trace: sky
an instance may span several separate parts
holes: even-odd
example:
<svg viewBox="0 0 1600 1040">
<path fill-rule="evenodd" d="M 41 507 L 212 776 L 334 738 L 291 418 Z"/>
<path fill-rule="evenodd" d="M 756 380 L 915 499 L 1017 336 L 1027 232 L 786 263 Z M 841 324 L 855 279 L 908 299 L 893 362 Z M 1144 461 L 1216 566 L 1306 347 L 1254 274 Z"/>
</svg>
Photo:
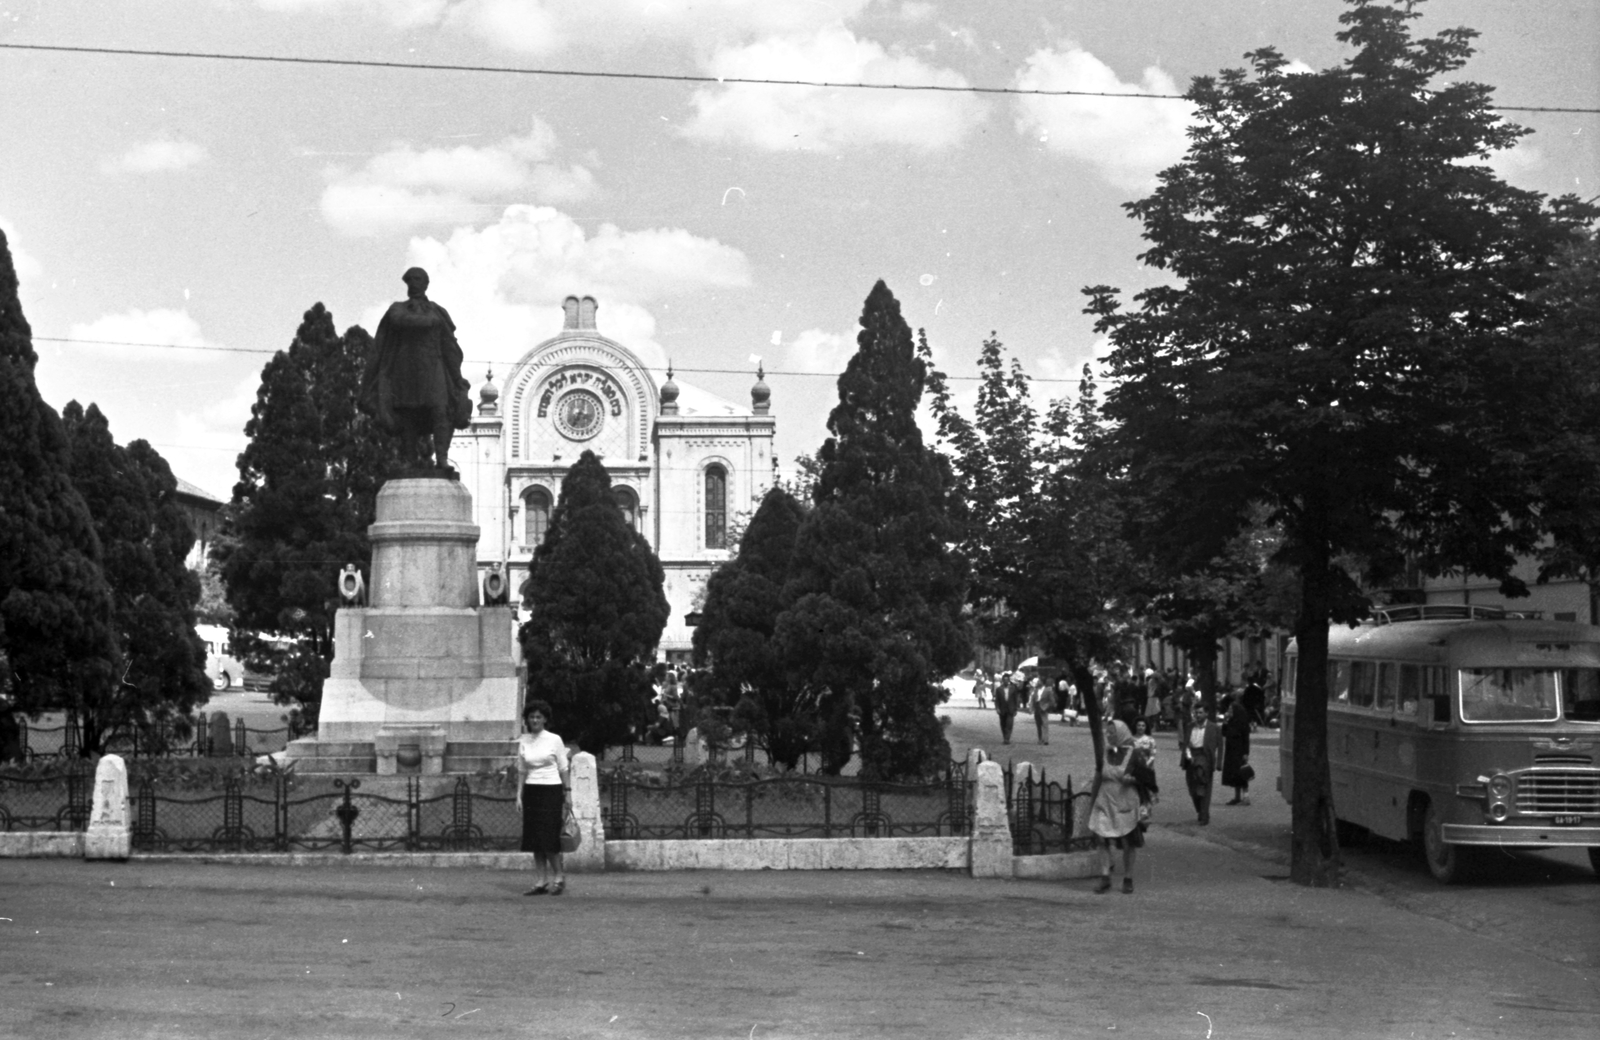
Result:
<svg viewBox="0 0 1600 1040">
<path fill-rule="evenodd" d="M 331 66 L 0 49 L 0 222 L 15 257 L 47 402 L 98 402 L 119 442 L 150 440 L 184 479 L 227 499 L 263 363 L 290 342 L 305 310 L 322 301 L 340 327 L 373 327 L 412 264 L 430 271 L 430 297 L 452 312 L 475 387 L 560 330 L 564 296 L 595 295 L 599 330 L 684 382 L 746 404 L 758 360 L 767 370 L 782 462 L 819 448 L 866 293 L 883 278 L 954 381 L 958 401 L 971 401 L 980 344 L 992 331 L 1035 377 L 1040 397 L 1071 395 L 1081 368 L 1106 350 L 1082 310 L 1082 287 L 1105 282 L 1133 293 L 1161 276 L 1139 264 L 1140 228 L 1122 210 L 1183 154 L 1188 108 L 1181 100 L 1027 96 Z M 1338 0 L 395 0 L 0 0 L 0 43 L 616 73 L 1172 94 L 1270 44 L 1300 68 L 1328 68 L 1350 57 L 1337 41 Z M 1588 0 L 1431 0 L 1415 32 L 1472 26 L 1479 52 L 1461 76 L 1494 86 L 1503 105 L 1600 108 L 1600 5 Z M 1600 115 L 1515 112 L 1507 116 L 1536 132 L 1492 163 L 1513 184 L 1551 194 L 1600 192 Z"/>
</svg>

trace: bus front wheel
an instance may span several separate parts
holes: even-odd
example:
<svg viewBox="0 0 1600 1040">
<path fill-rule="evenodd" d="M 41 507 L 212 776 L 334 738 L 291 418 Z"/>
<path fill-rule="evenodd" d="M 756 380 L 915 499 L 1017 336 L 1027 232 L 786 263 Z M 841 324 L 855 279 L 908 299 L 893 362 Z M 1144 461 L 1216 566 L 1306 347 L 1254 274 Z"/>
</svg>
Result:
<svg viewBox="0 0 1600 1040">
<path fill-rule="evenodd" d="M 1455 845 L 1444 841 L 1442 830 L 1444 821 L 1438 809 L 1430 802 L 1426 809 L 1422 835 L 1423 852 L 1430 872 L 1437 881 L 1444 884 L 1458 883 L 1470 876 L 1477 852 L 1474 848 Z"/>
<path fill-rule="evenodd" d="M 225 691 L 231 688 L 231 676 L 225 671 L 221 671 L 212 681 L 213 689 L 220 691 Z"/>
</svg>

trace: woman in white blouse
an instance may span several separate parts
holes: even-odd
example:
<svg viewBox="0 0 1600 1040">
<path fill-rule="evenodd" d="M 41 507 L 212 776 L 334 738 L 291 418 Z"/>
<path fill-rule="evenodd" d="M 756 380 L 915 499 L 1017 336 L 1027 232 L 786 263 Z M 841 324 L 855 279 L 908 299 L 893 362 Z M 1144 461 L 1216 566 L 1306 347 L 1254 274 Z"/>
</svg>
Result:
<svg viewBox="0 0 1600 1040">
<path fill-rule="evenodd" d="M 564 816 L 570 805 L 570 779 L 567 750 L 561 738 L 546 728 L 551 714 L 550 704 L 542 700 L 530 700 L 525 708 L 524 721 L 527 731 L 519 737 L 518 758 L 519 782 L 517 801 L 523 820 L 521 850 L 533 853 L 540 881 L 524 895 L 563 894 L 565 887 L 564 863 L 560 848 L 560 832 Z"/>
</svg>

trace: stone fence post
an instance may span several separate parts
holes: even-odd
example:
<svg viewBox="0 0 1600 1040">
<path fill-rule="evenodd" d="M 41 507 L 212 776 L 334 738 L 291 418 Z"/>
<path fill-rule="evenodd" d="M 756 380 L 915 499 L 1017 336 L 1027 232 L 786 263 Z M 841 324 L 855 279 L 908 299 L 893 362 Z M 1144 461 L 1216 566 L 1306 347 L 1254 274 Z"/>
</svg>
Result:
<svg viewBox="0 0 1600 1040">
<path fill-rule="evenodd" d="M 570 778 L 572 789 L 572 808 L 583 838 L 576 852 L 565 855 L 564 868 L 576 872 L 599 872 L 605 869 L 605 838 L 601 810 L 597 761 L 592 753 L 580 752 L 572 756 Z"/>
<path fill-rule="evenodd" d="M 91 814 L 84 841 L 84 856 L 86 860 L 127 860 L 131 852 L 131 818 L 126 767 L 122 758 L 115 754 L 105 754 L 97 764 Z"/>
<path fill-rule="evenodd" d="M 976 802 L 973 831 L 970 840 L 970 871 L 972 877 L 993 878 L 1011 878 L 1013 874 L 1013 847 L 1003 790 L 1003 774 L 998 762 L 984 761 L 977 766 Z"/>
</svg>

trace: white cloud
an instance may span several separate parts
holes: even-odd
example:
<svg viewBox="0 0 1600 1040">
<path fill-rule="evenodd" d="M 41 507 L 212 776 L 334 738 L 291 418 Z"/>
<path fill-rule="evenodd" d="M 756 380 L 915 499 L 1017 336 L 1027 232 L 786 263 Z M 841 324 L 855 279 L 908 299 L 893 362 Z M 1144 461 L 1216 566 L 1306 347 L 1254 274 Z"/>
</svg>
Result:
<svg viewBox="0 0 1600 1040">
<path fill-rule="evenodd" d="M 872 0 L 585 0 L 255 0 L 261 8 L 288 13 L 347 11 L 403 29 L 438 25 L 475 36 L 500 49 L 529 54 L 550 54 L 571 46 L 618 49 L 671 41 L 700 48 L 771 33 L 811 32 L 822 25 L 859 14 Z"/>
<path fill-rule="evenodd" d="M 857 345 L 853 337 L 818 329 L 811 329 L 800 333 L 786 347 L 784 368 L 795 371 L 836 374 L 842 372 L 857 349 Z"/>
<path fill-rule="evenodd" d="M 831 151 L 850 145 L 891 143 L 933 151 L 955 144 L 986 116 L 986 106 L 972 95 L 963 93 L 734 84 L 697 90 L 691 101 L 697 112 L 683 132 L 688 136 L 705 140 L 734 140 L 771 150 L 797 149 Z M 965 86 L 966 79 L 953 71 L 937 68 L 909 55 L 888 52 L 877 42 L 859 38 L 841 24 L 832 24 L 806 38 L 772 37 L 750 45 L 723 49 L 711 57 L 707 69 L 718 77 Z"/>
<path fill-rule="evenodd" d="M 656 324 L 647 304 L 697 290 L 743 288 L 752 284 L 748 260 L 739 250 L 679 229 L 623 230 L 607 223 L 590 236 L 571 218 L 549 207 L 519 206 L 508 207 L 499 221 L 482 229 L 459 228 L 446 239 L 413 238 L 406 263 L 424 267 L 430 274 L 429 296 L 447 308 L 458 326 L 465 354 L 474 365 L 484 362 L 507 365 L 562 326 L 561 301 L 568 295 L 594 295 L 600 303 L 599 326 L 603 334 L 634 349 L 650 368 L 665 368 L 666 354 L 655 340 Z M 368 310 L 362 321 L 370 331 L 382 313 L 385 303 Z M 479 382 L 482 371 L 473 371 L 468 377 Z"/>
<path fill-rule="evenodd" d="M 132 358 L 149 358 L 153 353 L 150 347 L 137 344 L 201 348 L 209 347 L 195 320 L 184 310 L 158 308 L 151 310 L 131 309 L 123 313 L 106 315 L 90 323 L 76 323 L 70 327 L 69 339 L 85 341 L 91 350 Z M 182 350 L 163 350 L 158 353 L 163 360 L 214 361 L 221 355 L 213 349 Z"/>
<path fill-rule="evenodd" d="M 206 149 L 197 143 L 180 139 L 159 139 L 138 144 L 121 155 L 105 159 L 100 166 L 101 172 L 109 175 L 122 173 L 143 174 L 183 170 L 203 162 L 208 156 Z"/>
<path fill-rule="evenodd" d="M 934 14 L 936 9 L 934 4 L 915 0 L 905 0 L 900 6 L 897 13 L 899 18 L 904 22 L 916 23 L 929 20 Z"/>
<path fill-rule="evenodd" d="M 1538 147 L 1527 143 L 1524 138 L 1511 148 L 1492 152 L 1488 160 L 1489 167 L 1501 178 L 1512 183 L 1524 183 L 1524 175 L 1536 172 L 1544 165 L 1544 155 Z"/>
<path fill-rule="evenodd" d="M 349 235 L 368 235 L 440 224 L 481 224 L 512 202 L 565 203 L 587 197 L 595 191 L 594 177 L 586 167 L 550 161 L 558 149 L 553 134 L 546 125 L 536 122 L 532 132 L 481 149 L 467 146 L 420 150 L 402 143 L 370 159 L 361 170 L 332 169 L 320 203 L 323 216 L 334 228 Z"/>
<path fill-rule="evenodd" d="M 1116 187 L 1142 191 L 1153 187 L 1156 173 L 1182 158 L 1187 146 L 1186 132 L 1194 107 L 1185 101 L 1161 99 L 1142 100 L 1072 96 L 1029 96 L 1018 98 L 1018 131 L 1036 138 L 1050 150 L 1090 164 Z M 1017 88 L 1141 94 L 1181 94 L 1171 75 L 1155 67 L 1147 68 L 1140 83 L 1121 82 L 1112 69 L 1088 52 L 1069 44 L 1062 50 L 1041 49 L 1030 56 L 1015 82 Z"/>
</svg>

